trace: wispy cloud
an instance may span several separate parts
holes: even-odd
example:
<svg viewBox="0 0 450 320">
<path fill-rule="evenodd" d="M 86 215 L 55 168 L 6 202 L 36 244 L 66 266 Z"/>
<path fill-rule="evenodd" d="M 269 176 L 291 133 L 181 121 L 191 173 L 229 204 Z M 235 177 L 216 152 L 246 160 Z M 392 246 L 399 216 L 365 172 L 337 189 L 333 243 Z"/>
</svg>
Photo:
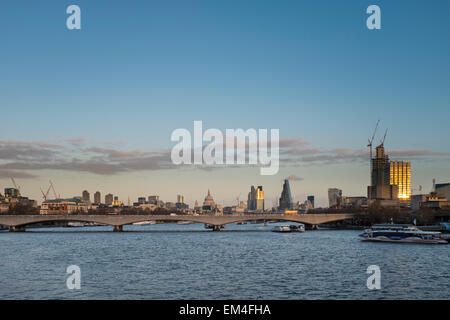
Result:
<svg viewBox="0 0 450 320">
<path fill-rule="evenodd" d="M 30 173 L 20 171 L 5 169 L 0 169 L 0 178 L 8 178 L 12 177 L 16 178 L 27 179 L 35 178 L 38 176 Z"/>
<path fill-rule="evenodd" d="M 294 181 L 303 181 L 304 179 L 296 175 L 292 174 L 287 177 L 286 178 L 287 180 Z"/>
</svg>

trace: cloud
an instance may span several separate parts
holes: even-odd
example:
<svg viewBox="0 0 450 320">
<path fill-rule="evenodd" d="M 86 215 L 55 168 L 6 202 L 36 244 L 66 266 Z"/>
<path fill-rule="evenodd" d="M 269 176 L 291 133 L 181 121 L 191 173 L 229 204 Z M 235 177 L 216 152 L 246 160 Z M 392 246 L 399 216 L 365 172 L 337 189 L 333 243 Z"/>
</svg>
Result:
<svg viewBox="0 0 450 320">
<path fill-rule="evenodd" d="M 279 144 L 280 148 L 289 147 L 296 147 L 301 146 L 310 145 L 310 142 L 307 141 L 300 137 L 296 137 L 298 138 L 288 138 L 280 139 Z"/>
<path fill-rule="evenodd" d="M 42 170 L 55 170 L 79 172 L 86 172 L 101 175 L 112 175 L 125 172 L 162 170 L 191 167 L 196 169 L 211 170 L 242 167 L 244 165 L 215 165 L 177 166 L 172 163 L 170 155 L 171 149 L 142 150 L 138 149 L 127 150 L 100 142 L 96 146 L 93 140 L 82 138 L 74 138 L 55 143 L 36 141 L 32 142 L 22 141 L 0 141 L 0 177 L 8 177 L 33 178 L 37 176 L 33 173 Z M 280 139 L 280 167 L 295 167 L 309 165 L 326 165 L 344 163 L 368 163 L 369 153 L 367 149 L 336 148 L 327 149 L 314 146 L 302 138 L 294 138 Z M 450 153 L 425 150 L 407 149 L 409 150 L 388 150 L 387 153 L 391 159 L 410 160 L 448 159 Z M 294 181 L 301 181 L 299 177 L 292 175 L 290 179 Z M 247 163 L 244 167 L 250 167 Z"/>
<path fill-rule="evenodd" d="M 293 174 L 289 175 L 286 179 L 292 181 L 303 181 L 304 179 L 300 177 Z"/>
<path fill-rule="evenodd" d="M 36 176 L 22 171 L 27 170 L 27 171 L 50 170 L 57 170 L 81 172 L 87 172 L 102 175 L 111 175 L 123 172 L 146 170 L 151 170 L 170 169 L 175 167 L 171 162 L 169 150 L 155 150 L 151 151 L 133 150 L 118 150 L 110 148 L 96 147 L 83 147 L 86 140 L 79 138 L 74 139 L 69 139 L 60 144 L 54 144 L 35 142 L 7 141 L 0 141 L 0 168 L 5 174 L 9 174 L 13 170 L 18 172 L 22 172 L 23 177 L 32 177 Z"/>
<path fill-rule="evenodd" d="M 0 178 L 9 178 L 14 177 L 12 178 L 29 179 L 35 178 L 38 176 L 36 175 L 25 172 L 18 171 L 5 169 L 0 169 Z"/>
<path fill-rule="evenodd" d="M 427 150 L 387 150 L 386 152 L 391 155 L 398 156 L 411 157 L 432 156 L 446 156 L 450 155 L 450 153 L 440 152 L 431 151 Z"/>
</svg>

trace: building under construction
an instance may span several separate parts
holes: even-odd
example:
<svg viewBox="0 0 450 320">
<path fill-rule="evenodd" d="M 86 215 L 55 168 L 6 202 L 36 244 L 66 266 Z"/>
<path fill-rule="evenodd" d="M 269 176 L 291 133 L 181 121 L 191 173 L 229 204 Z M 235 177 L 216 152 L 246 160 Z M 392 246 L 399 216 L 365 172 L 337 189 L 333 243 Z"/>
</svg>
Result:
<svg viewBox="0 0 450 320">
<path fill-rule="evenodd" d="M 411 197 L 411 163 L 402 161 L 389 161 L 389 157 L 385 152 L 384 143 L 386 136 L 387 130 L 380 144 L 376 148 L 375 157 L 372 157 L 372 145 L 379 122 L 378 122 L 372 137 L 369 141 L 368 147 L 370 147 L 371 175 L 371 184 L 368 188 L 368 200 L 391 200 L 393 204 L 399 200 L 406 201 L 410 201 Z"/>
<path fill-rule="evenodd" d="M 380 144 L 376 149 L 376 153 L 375 158 L 371 158 L 371 186 L 368 187 L 368 196 L 369 200 L 398 200 L 399 190 L 398 186 L 391 184 L 390 179 L 390 166 L 389 157 L 385 153 L 384 145 Z"/>
</svg>

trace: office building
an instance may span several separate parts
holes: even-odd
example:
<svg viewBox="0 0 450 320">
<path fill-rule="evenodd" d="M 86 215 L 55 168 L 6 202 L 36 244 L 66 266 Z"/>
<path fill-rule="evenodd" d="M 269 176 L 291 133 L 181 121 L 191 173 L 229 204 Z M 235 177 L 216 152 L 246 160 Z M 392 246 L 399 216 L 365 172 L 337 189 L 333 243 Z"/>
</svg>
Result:
<svg viewBox="0 0 450 320">
<path fill-rule="evenodd" d="M 263 187 L 259 185 L 256 189 L 254 186 L 251 186 L 251 190 L 248 195 L 248 199 L 247 206 L 248 210 L 251 210 L 264 211 L 264 194 Z"/>
<path fill-rule="evenodd" d="M 411 200 L 411 163 L 402 161 L 391 161 L 389 164 L 390 180 L 390 184 L 398 186 L 398 198 L 401 200 Z"/>
<path fill-rule="evenodd" d="M 359 196 L 351 197 L 343 196 L 342 199 L 342 203 L 343 207 L 350 208 L 359 208 L 367 206 L 367 197 Z"/>
<path fill-rule="evenodd" d="M 105 197 L 105 204 L 110 206 L 111 204 L 112 206 L 113 200 L 113 195 L 111 194 L 107 194 Z"/>
<path fill-rule="evenodd" d="M 82 200 L 88 203 L 90 202 L 90 195 L 88 191 L 86 190 L 85 189 L 82 193 Z"/>
<path fill-rule="evenodd" d="M 284 182 L 282 191 L 281 196 L 279 200 L 279 209 L 282 210 L 289 210 L 293 208 L 293 201 L 290 188 L 289 180 L 285 179 Z"/>
<path fill-rule="evenodd" d="M 148 203 L 153 204 L 159 204 L 157 203 L 161 200 L 159 200 L 159 196 L 157 195 L 151 195 L 153 196 L 148 196 Z"/>
<path fill-rule="evenodd" d="M 308 195 L 307 199 L 311 204 L 313 210 L 315 207 L 315 196 L 311 196 L 313 195 L 309 196 Z"/>
<path fill-rule="evenodd" d="M 184 202 L 184 196 L 182 195 L 177 195 L 177 199 L 176 206 L 177 209 L 187 209 L 190 207 L 185 203 Z"/>
<path fill-rule="evenodd" d="M 100 204 L 101 202 L 101 194 L 98 190 L 96 193 L 95 191 L 94 198 L 94 203 L 96 204 Z"/>
<path fill-rule="evenodd" d="M 11 198 L 16 198 L 20 197 L 20 191 L 18 189 L 14 188 L 5 188 L 4 191 L 4 196 L 6 199 Z"/>
<path fill-rule="evenodd" d="M 335 207 L 340 207 L 342 204 L 342 191 L 341 189 L 333 188 L 329 188 L 328 191 L 329 206 L 330 208 Z"/>
<path fill-rule="evenodd" d="M 73 197 L 75 198 L 63 199 L 59 199 L 45 200 L 41 205 L 40 210 L 40 214 L 60 214 L 83 213 L 88 213 L 88 203 L 80 199 L 80 197 Z"/>
<path fill-rule="evenodd" d="M 437 195 L 437 196 L 442 197 L 446 197 L 444 198 L 450 199 L 450 183 L 444 183 L 440 184 L 435 184 L 434 190 Z"/>
</svg>

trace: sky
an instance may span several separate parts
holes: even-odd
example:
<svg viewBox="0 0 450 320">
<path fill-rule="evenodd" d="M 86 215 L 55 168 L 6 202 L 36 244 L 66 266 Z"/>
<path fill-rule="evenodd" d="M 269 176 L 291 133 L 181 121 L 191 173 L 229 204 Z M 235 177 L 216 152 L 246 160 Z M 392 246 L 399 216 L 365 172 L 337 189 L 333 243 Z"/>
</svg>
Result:
<svg viewBox="0 0 450 320">
<path fill-rule="evenodd" d="M 263 185 L 267 207 L 274 206 L 281 193 L 283 180 L 289 176 L 295 201 L 304 201 L 307 195 L 315 195 L 317 206 L 327 206 L 327 188 L 338 187 L 348 196 L 366 195 L 369 182 L 368 140 L 379 118 L 380 127 L 374 144 L 378 144 L 385 129 L 389 129 L 385 144 L 391 159 L 411 161 L 413 193 L 430 192 L 433 177 L 439 182 L 450 182 L 450 131 L 447 126 L 450 113 L 450 27 L 448 23 L 449 1 L 382 1 L 376 0 L 322 1 L 200 0 L 182 1 L 64 1 L 37 1 L 3 0 L 0 4 L 0 189 L 13 186 L 10 177 L 16 178 L 23 195 L 42 201 L 41 188 L 46 190 L 51 179 L 62 197 L 80 195 L 83 190 L 117 194 L 123 202 L 158 193 L 164 201 L 176 201 L 176 194 L 183 194 L 187 203 L 202 202 L 209 188 L 215 200 L 224 205 L 236 204 L 236 199 L 246 200 L 251 185 Z M 277 175 L 262 177 L 258 168 L 248 166 L 234 167 L 174 166 L 167 155 L 175 144 L 169 139 L 174 129 L 185 128 L 192 132 L 194 120 L 201 120 L 205 129 L 280 129 L 280 169 Z M 68 30 L 66 8 L 74 3 L 81 8 L 81 30 Z M 368 30 L 366 8 L 374 3 L 381 8 L 381 30 Z"/>
</svg>

